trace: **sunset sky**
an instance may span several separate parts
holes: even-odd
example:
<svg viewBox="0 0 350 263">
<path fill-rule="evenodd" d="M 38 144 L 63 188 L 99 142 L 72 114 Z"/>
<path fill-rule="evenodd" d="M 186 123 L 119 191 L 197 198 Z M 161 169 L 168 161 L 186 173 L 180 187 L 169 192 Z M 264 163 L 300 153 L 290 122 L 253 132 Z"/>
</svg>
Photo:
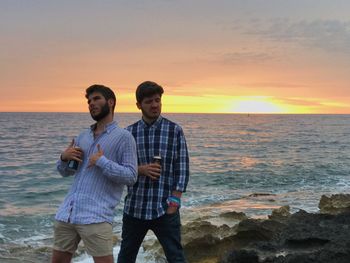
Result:
<svg viewBox="0 0 350 263">
<path fill-rule="evenodd" d="M 350 1 L 346 0 L 156 0 L 149 1 L 139 0 L 112 1 L 72 0 L 49 1 L 39 0 L 0 0 L 0 9 L 0 111 L 87 112 L 87 106 L 83 93 L 87 87 L 96 83 L 110 86 L 117 94 L 117 112 L 136 112 L 134 91 L 138 84 L 146 80 L 156 81 L 164 87 L 163 112 L 262 113 L 350 113 Z"/>
</svg>

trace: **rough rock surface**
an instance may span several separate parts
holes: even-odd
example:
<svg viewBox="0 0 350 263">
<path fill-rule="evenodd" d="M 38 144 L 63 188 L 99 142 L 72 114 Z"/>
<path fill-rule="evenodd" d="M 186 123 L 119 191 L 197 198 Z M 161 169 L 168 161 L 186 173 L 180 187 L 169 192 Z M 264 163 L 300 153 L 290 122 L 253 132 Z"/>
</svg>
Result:
<svg viewBox="0 0 350 263">
<path fill-rule="evenodd" d="M 336 214 L 344 212 L 350 212 L 350 194 L 336 194 L 329 197 L 325 196 L 327 195 L 322 195 L 321 199 L 319 203 L 319 208 L 321 213 Z"/>
<path fill-rule="evenodd" d="M 274 210 L 268 219 L 248 219 L 243 216 L 239 218 L 243 221 L 232 227 L 225 225 L 219 227 L 203 221 L 193 222 L 184 226 L 184 247 L 189 263 L 205 262 L 236 263 L 330 263 L 350 263 L 350 212 L 346 209 L 348 200 L 346 195 L 337 195 L 327 199 L 326 204 L 332 204 L 331 213 L 308 213 L 302 210 L 291 215 L 287 206 Z M 324 206 L 325 197 L 321 197 L 320 208 Z"/>
<path fill-rule="evenodd" d="M 237 234 L 246 238 L 245 243 L 245 249 L 250 251 L 251 254 L 255 254 L 259 256 L 259 262 L 264 263 L 301 263 L 305 262 L 330 263 L 335 263 L 350 262 L 350 213 L 344 213 L 336 215 L 322 214 L 310 214 L 303 211 L 299 211 L 283 221 L 267 220 L 263 223 L 255 220 L 250 220 L 249 225 L 249 231 L 247 231 L 246 222 L 242 221 L 239 225 Z M 227 254 L 229 255 L 225 257 L 219 262 L 226 263 L 234 263 L 243 262 L 237 254 L 241 253 L 240 249 L 232 248 L 232 251 Z M 255 237 L 250 233 L 255 228 Z M 229 256 L 235 251 L 235 258 Z"/>
<path fill-rule="evenodd" d="M 321 213 L 312 214 L 301 210 L 294 214 L 289 214 L 289 207 L 281 207 L 280 209 L 274 210 L 268 220 L 255 220 L 251 219 L 243 220 L 237 227 L 235 237 L 238 238 L 241 247 L 236 246 L 232 246 L 230 251 L 221 257 L 217 262 L 226 263 L 258 262 L 261 263 L 309 263 L 313 262 L 322 263 L 341 263 L 350 262 L 350 195 L 337 194 L 330 197 L 322 196 L 319 206 Z"/>
</svg>

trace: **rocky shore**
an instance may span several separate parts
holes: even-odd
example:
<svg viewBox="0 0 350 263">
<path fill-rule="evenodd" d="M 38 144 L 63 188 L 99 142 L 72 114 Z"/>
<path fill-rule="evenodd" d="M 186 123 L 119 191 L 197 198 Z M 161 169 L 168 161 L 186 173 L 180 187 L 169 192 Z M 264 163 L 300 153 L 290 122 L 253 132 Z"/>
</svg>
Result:
<svg viewBox="0 0 350 263">
<path fill-rule="evenodd" d="M 186 217 L 184 212 L 184 221 L 182 231 L 183 243 L 188 263 L 328 263 L 350 263 L 350 195 L 343 194 L 328 196 L 322 196 L 319 202 L 319 212 L 311 213 L 301 210 L 291 213 L 288 205 L 274 209 L 268 218 L 249 218 L 244 213 L 225 210 L 218 213 L 213 210 L 206 208 L 205 213 L 198 212 L 194 213 L 195 216 Z M 9 246 L 0 248 L 0 262 L 8 263 L 23 262 L 48 262 L 51 252 L 50 245 L 40 248 Z M 146 252 L 145 262 L 166 263 L 161 247 L 152 236 L 143 243 L 142 251 Z M 121 238 L 115 236 L 114 244 L 118 246 Z M 77 255 L 84 253 L 84 247 L 79 248 Z M 48 240 L 48 244 L 53 240 Z"/>
<path fill-rule="evenodd" d="M 308 213 L 302 210 L 291 214 L 287 205 L 274 210 L 268 219 L 249 219 L 243 213 L 227 212 L 215 217 L 214 224 L 211 217 L 196 219 L 183 226 L 183 242 L 186 255 L 189 263 L 309 263 L 350 263 L 350 195 L 339 194 L 328 197 L 323 195 L 319 203 L 319 213 Z M 157 262 L 166 262 L 161 255 L 160 247 L 155 243 L 145 244 L 144 249 L 150 250 L 151 254 L 158 254 Z M 218 225 L 220 221 L 226 223 Z"/>
<path fill-rule="evenodd" d="M 322 196 L 319 205 L 320 213 L 308 213 L 301 210 L 291 215 L 288 206 L 273 210 L 268 219 L 250 219 L 240 215 L 241 221 L 233 227 L 224 226 L 216 227 L 201 221 L 196 223 L 201 231 L 194 231 L 193 235 L 185 229 L 184 237 L 186 241 L 190 235 L 192 240 L 184 245 L 190 262 L 251 263 L 307 263 L 312 262 L 323 263 L 350 263 L 350 195 L 334 195 L 330 197 Z M 226 214 L 220 216 L 233 216 L 231 220 L 237 220 L 237 214 Z M 197 238 L 193 237 L 196 232 Z"/>
</svg>

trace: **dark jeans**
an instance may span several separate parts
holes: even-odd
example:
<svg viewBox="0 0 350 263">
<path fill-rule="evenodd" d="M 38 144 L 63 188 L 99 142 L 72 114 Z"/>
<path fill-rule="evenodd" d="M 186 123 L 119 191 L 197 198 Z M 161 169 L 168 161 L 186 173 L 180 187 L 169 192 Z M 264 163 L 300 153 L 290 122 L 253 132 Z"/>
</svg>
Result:
<svg viewBox="0 0 350 263">
<path fill-rule="evenodd" d="M 141 244 L 148 230 L 152 230 L 162 246 L 166 257 L 169 263 L 184 263 L 186 262 L 181 242 L 181 227 L 179 210 L 175 213 L 170 215 L 166 214 L 154 220 L 142 220 L 129 216 L 125 212 L 123 216 L 122 239 L 121 248 L 118 257 L 118 263 L 134 263 L 136 259 Z"/>
</svg>

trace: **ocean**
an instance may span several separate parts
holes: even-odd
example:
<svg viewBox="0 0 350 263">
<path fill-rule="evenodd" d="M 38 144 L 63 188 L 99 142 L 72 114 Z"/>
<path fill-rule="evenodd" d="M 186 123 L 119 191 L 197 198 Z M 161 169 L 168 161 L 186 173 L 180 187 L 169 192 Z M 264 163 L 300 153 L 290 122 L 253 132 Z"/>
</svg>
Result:
<svg viewBox="0 0 350 263">
<path fill-rule="evenodd" d="M 182 222 L 203 214 L 215 215 L 218 211 L 233 210 L 246 213 L 250 217 L 265 218 L 273 209 L 283 205 L 290 205 L 292 213 L 301 209 L 311 212 L 317 212 L 319 200 L 322 194 L 349 193 L 350 186 L 350 115 L 281 115 L 239 114 L 163 114 L 182 126 L 187 140 L 190 156 L 190 179 L 187 191 L 183 196 Z M 63 178 L 57 173 L 55 165 L 60 153 L 81 130 L 93 123 L 88 113 L 0 113 L 0 252 L 0 262 L 46 262 L 52 244 L 53 224 L 54 215 L 69 188 L 72 178 Z M 122 128 L 140 119 L 139 113 L 116 113 L 115 119 Z M 122 202 L 116 210 L 113 228 L 116 236 L 120 237 L 121 230 Z M 74 262 L 93 262 L 84 253 L 74 258 Z M 141 251 L 137 262 L 147 262 L 147 252 Z M 115 246 L 115 258 L 119 248 Z"/>
</svg>

